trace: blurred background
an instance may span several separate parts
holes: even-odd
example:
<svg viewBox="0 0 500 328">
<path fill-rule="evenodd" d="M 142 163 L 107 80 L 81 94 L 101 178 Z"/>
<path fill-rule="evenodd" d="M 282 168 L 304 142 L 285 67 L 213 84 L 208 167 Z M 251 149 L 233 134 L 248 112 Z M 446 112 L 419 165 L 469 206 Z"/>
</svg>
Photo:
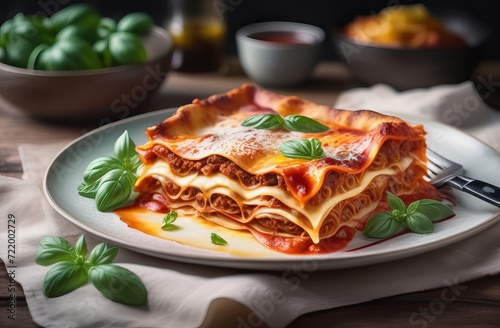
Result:
<svg viewBox="0 0 500 328">
<path fill-rule="evenodd" d="M 271 1 L 263 0 L 209 0 L 222 16 L 227 28 L 227 43 L 226 52 L 230 55 L 236 55 L 236 48 L 234 34 L 238 28 L 251 23 L 276 20 L 291 21 L 306 23 L 321 27 L 327 33 L 327 39 L 331 37 L 331 31 L 335 28 L 342 26 L 357 15 L 364 15 L 377 13 L 385 7 L 400 4 L 409 4 L 422 3 L 430 9 L 451 10 L 457 10 L 465 12 L 489 27 L 492 33 L 484 55 L 484 59 L 500 59 L 500 22 L 499 16 L 500 8 L 500 2 L 488 0 L 440 0 L 424 1 L 362 0 L 339 1 L 323 0 L 275 0 Z M 36 13 L 50 15 L 60 9 L 72 4 L 82 2 L 94 5 L 102 14 L 116 19 L 130 12 L 137 11 L 142 11 L 151 15 L 157 25 L 164 25 L 170 14 L 171 0 L 150 0 L 138 1 L 124 0 L 117 2 L 108 1 L 48 0 L 32 0 L 14 1 L 0 0 L 1 7 L 0 20 L 3 21 L 12 17 L 19 12 L 30 14 Z M 326 46 L 322 56 L 324 60 L 338 60 L 337 56 L 332 47 Z M 179 0 L 188 3 L 193 0 Z"/>
</svg>

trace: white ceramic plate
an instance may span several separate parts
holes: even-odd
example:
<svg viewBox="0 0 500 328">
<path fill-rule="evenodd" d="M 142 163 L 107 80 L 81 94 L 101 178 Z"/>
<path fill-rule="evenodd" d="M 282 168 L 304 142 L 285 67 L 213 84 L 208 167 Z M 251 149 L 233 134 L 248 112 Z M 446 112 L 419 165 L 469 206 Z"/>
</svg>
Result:
<svg viewBox="0 0 500 328">
<path fill-rule="evenodd" d="M 44 182 L 44 192 L 52 207 L 66 219 L 88 233 L 108 242 L 143 253 L 157 257 L 185 262 L 224 267 L 270 270 L 286 270 L 292 265 L 314 260 L 318 269 L 332 269 L 366 265 L 406 257 L 439 248 L 478 233 L 495 223 L 500 216 L 499 209 L 464 193 L 446 187 L 445 192 L 449 194 L 458 205 L 454 208 L 456 216 L 452 219 L 435 224 L 435 231 L 430 234 L 415 234 L 409 233 L 374 244 L 374 240 L 357 233 L 347 249 L 335 253 L 320 255 L 287 255 L 267 250 L 251 238 L 231 238 L 229 246 L 213 246 L 210 242 L 206 243 L 207 247 L 194 247 L 150 235 L 128 227 L 113 213 L 101 213 L 96 210 L 94 200 L 78 196 L 77 187 L 82 181 L 83 172 L 90 161 L 98 157 L 112 154 L 114 142 L 126 129 L 137 145 L 147 141 L 145 129 L 160 122 L 173 113 L 173 108 L 130 118 L 114 123 L 93 131 L 81 137 L 70 144 L 55 157 L 47 171 Z M 455 129 L 435 122 L 412 117 L 402 116 L 409 122 L 425 124 L 429 146 L 443 155 L 463 164 L 467 175 L 495 184 L 500 186 L 500 176 L 497 171 L 500 166 L 500 156 L 493 150 L 474 138 Z M 246 251 L 227 252 L 232 248 Z M 189 233 L 189 229 L 184 229 L 183 233 Z M 211 235 L 208 230 L 202 234 Z M 175 222 L 183 222 L 180 218 Z"/>
</svg>

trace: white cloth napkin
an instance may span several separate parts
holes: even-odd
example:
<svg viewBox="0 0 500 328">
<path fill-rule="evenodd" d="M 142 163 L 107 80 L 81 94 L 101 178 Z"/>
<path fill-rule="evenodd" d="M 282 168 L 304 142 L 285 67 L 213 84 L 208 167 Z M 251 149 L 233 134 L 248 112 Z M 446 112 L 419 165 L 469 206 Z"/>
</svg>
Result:
<svg viewBox="0 0 500 328">
<path fill-rule="evenodd" d="M 487 92 L 489 87 L 474 85 L 471 81 L 456 85 L 442 85 L 426 89 L 417 89 L 399 92 L 386 85 L 381 84 L 368 88 L 360 88 L 348 90 L 339 95 L 334 107 L 348 109 L 369 109 L 381 112 L 385 112 L 403 114 L 431 119 L 460 129 L 474 136 L 500 152 L 500 110 L 491 109 L 484 101 L 492 94 Z"/>
<path fill-rule="evenodd" d="M 302 314 L 371 300 L 388 296 L 434 288 L 447 288 L 455 284 L 453 292 L 460 293 L 469 280 L 500 272 L 500 223 L 474 236 L 438 250 L 404 259 L 362 267 L 327 271 L 313 271 L 306 265 L 281 272 L 271 272 L 236 270 L 181 263 L 153 258 L 121 248 L 116 263 L 128 268 L 140 276 L 149 292 L 147 307 L 131 307 L 109 301 L 89 284 L 69 294 L 48 300 L 41 291 L 43 278 L 48 269 L 33 263 L 39 241 L 46 235 L 61 236 L 74 243 L 81 231 L 60 217 L 50 208 L 41 191 L 42 178 L 50 160 L 63 147 L 64 143 L 49 145 L 21 145 L 20 151 L 24 172 L 23 180 L 0 176 L 1 213 L 0 230 L 1 239 L 0 256 L 9 270 L 14 270 L 16 280 L 23 286 L 31 314 L 35 322 L 45 327 L 197 327 L 201 325 L 208 327 L 258 327 L 263 322 L 271 327 L 284 327 Z M 450 102 L 462 101 L 461 97 L 475 94 L 473 85 L 453 86 L 397 93 L 384 86 L 352 90 L 342 94 L 336 107 L 366 108 L 439 118 Z M 484 128 L 466 120 L 461 122 L 480 138 L 500 150 L 497 130 L 500 126 L 499 115 L 482 103 L 474 112 L 483 114 L 489 119 L 482 123 Z M 9 231 L 7 216 L 15 216 L 15 260 L 10 264 L 5 241 Z M 101 241 L 88 237 L 89 248 Z M 253 312 L 246 311 L 242 304 Z"/>
</svg>

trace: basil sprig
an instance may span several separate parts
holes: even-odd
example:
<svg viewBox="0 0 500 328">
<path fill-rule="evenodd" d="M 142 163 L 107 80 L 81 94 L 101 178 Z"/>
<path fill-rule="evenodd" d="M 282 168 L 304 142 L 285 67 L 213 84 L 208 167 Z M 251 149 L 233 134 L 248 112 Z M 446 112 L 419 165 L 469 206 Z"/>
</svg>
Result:
<svg viewBox="0 0 500 328">
<path fill-rule="evenodd" d="M 259 129 L 275 130 L 283 128 L 290 131 L 308 133 L 315 133 L 328 131 L 329 127 L 322 124 L 308 117 L 300 115 L 289 115 L 283 118 L 277 114 L 268 114 L 255 115 L 246 119 L 241 125 L 244 126 Z M 302 159 L 319 159 L 324 157 L 320 140 L 316 138 L 311 139 L 297 139 L 284 142 L 279 148 L 280 152 L 287 158 Z"/>
<path fill-rule="evenodd" d="M 282 144 L 279 148 L 280 152 L 287 158 L 300 159 L 308 159 L 310 160 L 315 159 L 319 159 L 324 157 L 324 152 L 321 146 L 320 140 L 316 138 L 311 139 L 296 139 L 287 141 Z"/>
<path fill-rule="evenodd" d="M 405 204 L 399 197 L 387 191 L 387 198 L 391 211 L 378 213 L 368 220 L 363 232 L 366 236 L 374 238 L 385 238 L 394 234 L 403 226 L 415 233 L 429 233 L 434 231 L 433 222 L 447 218 L 455 214 L 450 208 L 438 201 L 430 199 L 424 199 L 412 202 L 407 208 Z"/>
<path fill-rule="evenodd" d="M 114 157 L 108 156 L 101 157 L 94 160 L 89 164 L 84 172 L 83 178 L 84 182 L 78 186 L 78 191 L 81 196 L 95 199 L 97 210 L 104 212 L 110 211 L 119 206 L 129 199 L 137 178 L 136 172 L 141 163 L 135 149 L 135 145 L 126 130 L 116 141 L 114 145 Z"/>
<path fill-rule="evenodd" d="M 61 237 L 47 236 L 40 241 L 38 252 L 35 259 L 36 263 L 43 266 L 55 265 L 47 273 L 44 279 L 42 289 L 46 297 L 51 298 L 58 297 L 69 293 L 86 284 L 89 280 L 104 296 L 113 301 L 128 305 L 144 305 L 147 301 L 147 290 L 139 277 L 128 269 L 111 263 L 117 255 L 118 248 L 112 245 L 101 243 L 95 246 L 87 257 L 87 245 L 83 233 L 78 239 L 74 247 L 67 241 Z"/>
<path fill-rule="evenodd" d="M 268 114 L 253 115 L 247 119 L 240 125 L 257 129 L 275 130 L 283 128 L 290 131 L 309 133 L 315 133 L 328 131 L 329 127 L 322 124 L 317 121 L 305 116 L 299 115 L 289 115 L 283 118 L 277 114 Z"/>
</svg>

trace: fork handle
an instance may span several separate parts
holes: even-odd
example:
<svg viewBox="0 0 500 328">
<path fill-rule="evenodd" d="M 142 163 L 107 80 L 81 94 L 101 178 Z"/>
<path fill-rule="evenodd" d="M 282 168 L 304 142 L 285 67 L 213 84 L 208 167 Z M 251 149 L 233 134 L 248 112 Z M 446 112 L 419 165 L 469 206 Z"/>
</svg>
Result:
<svg viewBox="0 0 500 328">
<path fill-rule="evenodd" d="M 454 188 L 468 193 L 500 208 L 500 188 L 491 184 L 481 181 L 462 176 L 456 176 L 451 179 L 447 181 L 447 184 Z"/>
</svg>

